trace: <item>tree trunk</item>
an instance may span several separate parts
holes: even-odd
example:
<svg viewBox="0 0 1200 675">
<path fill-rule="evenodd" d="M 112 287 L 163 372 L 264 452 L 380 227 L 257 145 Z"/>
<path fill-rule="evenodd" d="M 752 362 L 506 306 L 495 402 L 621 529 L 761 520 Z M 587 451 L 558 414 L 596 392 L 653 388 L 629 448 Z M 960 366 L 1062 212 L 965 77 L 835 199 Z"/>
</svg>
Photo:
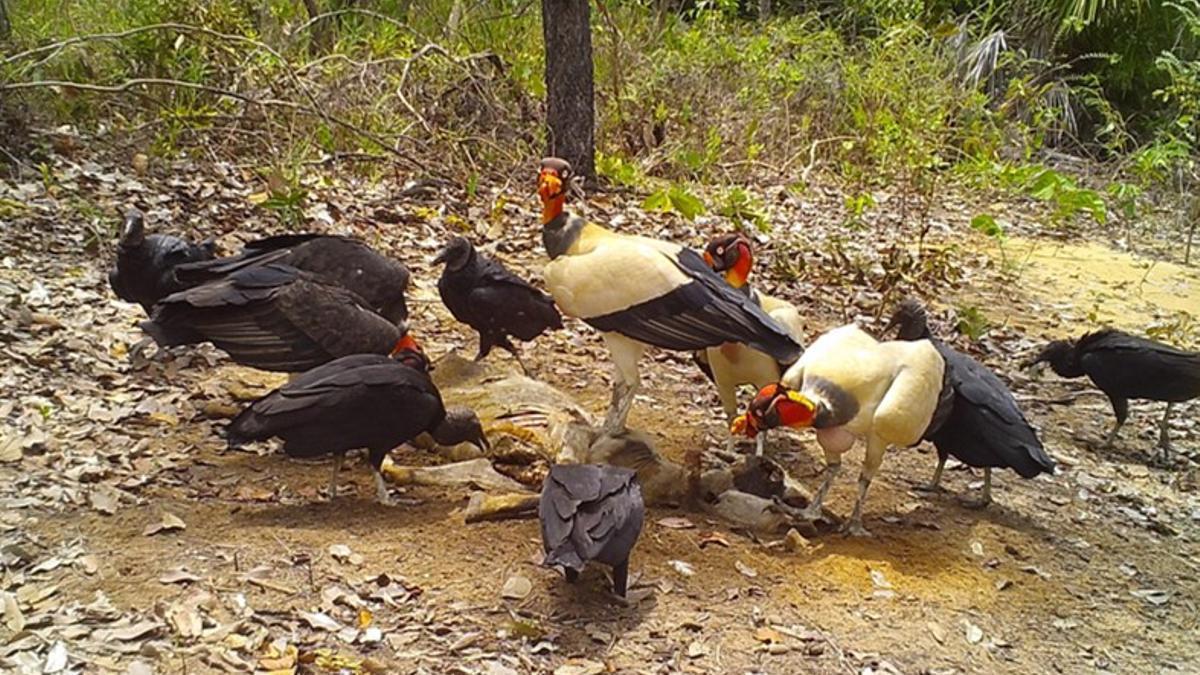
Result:
<svg viewBox="0 0 1200 675">
<path fill-rule="evenodd" d="M 0 41 L 8 40 L 11 36 L 11 25 L 8 13 L 7 0 L 0 0 Z"/>
<path fill-rule="evenodd" d="M 575 172 L 590 183 L 595 180 L 594 159 L 594 72 L 591 41 L 589 0 L 542 0 L 542 12 L 546 59 L 545 78 L 547 97 L 548 154 L 560 157 L 570 162 Z"/>
<path fill-rule="evenodd" d="M 319 21 L 310 28 L 309 54 L 318 55 L 326 53 L 331 49 L 334 40 L 333 31 L 333 26 L 328 18 Z M 316 0 L 302 0 L 311 21 L 323 13 L 317 4 Z"/>
</svg>

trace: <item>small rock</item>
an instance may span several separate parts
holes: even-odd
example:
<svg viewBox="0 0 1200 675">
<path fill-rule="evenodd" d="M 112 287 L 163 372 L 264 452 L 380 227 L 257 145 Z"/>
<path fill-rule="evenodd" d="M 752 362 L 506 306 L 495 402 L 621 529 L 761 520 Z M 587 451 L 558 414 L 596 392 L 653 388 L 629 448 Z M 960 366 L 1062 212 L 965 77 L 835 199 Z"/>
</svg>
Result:
<svg viewBox="0 0 1200 675">
<path fill-rule="evenodd" d="M 529 596 L 532 590 L 532 584 L 528 578 L 519 575 L 515 575 L 507 579 L 501 591 L 501 596 L 506 599 L 517 600 L 521 600 Z"/>
</svg>

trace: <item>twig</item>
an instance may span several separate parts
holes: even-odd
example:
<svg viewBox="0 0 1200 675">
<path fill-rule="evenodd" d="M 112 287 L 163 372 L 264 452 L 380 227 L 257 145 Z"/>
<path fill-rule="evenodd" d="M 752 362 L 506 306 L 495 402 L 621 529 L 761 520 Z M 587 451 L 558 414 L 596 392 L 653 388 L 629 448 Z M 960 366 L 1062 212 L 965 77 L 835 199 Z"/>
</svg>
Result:
<svg viewBox="0 0 1200 675">
<path fill-rule="evenodd" d="M 202 84 L 163 78 L 135 78 L 116 85 L 100 85 L 68 81 L 53 80 L 0 84 L 0 91 L 57 87 L 102 93 L 124 93 L 135 87 L 152 86 L 165 86 L 191 89 L 235 99 L 253 105 L 285 108 L 301 113 L 322 118 L 333 124 L 347 129 L 375 143 L 388 152 L 422 169 L 426 168 L 421 162 L 398 149 L 382 137 L 350 122 L 296 102 L 278 99 L 257 99 L 247 95 L 221 88 Z"/>
<path fill-rule="evenodd" d="M 367 16 L 392 25 L 424 40 L 429 41 L 429 38 L 407 24 L 389 16 L 369 10 L 354 8 L 346 8 L 322 13 L 312 17 L 307 21 L 299 26 L 289 34 L 289 38 L 293 38 L 309 29 L 317 23 L 325 19 L 348 14 Z"/>
<path fill-rule="evenodd" d="M 303 83 L 292 69 L 289 61 L 273 48 L 265 43 L 245 36 L 220 32 L 209 28 L 178 23 L 170 22 L 142 26 L 120 32 L 83 35 L 24 51 L 6 58 L 2 63 L 6 65 L 31 56 L 49 52 L 53 52 L 50 56 L 21 71 L 22 76 L 27 70 L 56 56 L 69 46 L 90 41 L 103 40 L 120 40 L 126 37 L 146 32 L 169 30 L 183 33 L 200 34 L 224 40 L 251 45 L 266 52 L 276 59 L 284 68 L 289 78 L 308 100 L 312 107 L 312 111 L 331 125 L 337 123 L 322 110 L 314 95 Z"/>
</svg>

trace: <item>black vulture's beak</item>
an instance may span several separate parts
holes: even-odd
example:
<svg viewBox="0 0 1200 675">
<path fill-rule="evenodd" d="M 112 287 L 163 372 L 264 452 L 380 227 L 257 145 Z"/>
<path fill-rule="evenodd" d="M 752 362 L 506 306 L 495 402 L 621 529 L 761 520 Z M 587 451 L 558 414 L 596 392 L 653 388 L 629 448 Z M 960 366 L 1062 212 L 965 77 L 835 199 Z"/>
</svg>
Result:
<svg viewBox="0 0 1200 675">
<path fill-rule="evenodd" d="M 486 453 L 490 453 L 492 448 L 490 441 L 488 439 L 486 434 L 481 431 L 477 439 L 472 442 L 474 444 Z"/>
<path fill-rule="evenodd" d="M 447 248 L 442 249 L 432 261 L 433 264 L 440 264 L 445 263 L 449 256 L 450 252 L 449 247 L 445 247 Z"/>
</svg>

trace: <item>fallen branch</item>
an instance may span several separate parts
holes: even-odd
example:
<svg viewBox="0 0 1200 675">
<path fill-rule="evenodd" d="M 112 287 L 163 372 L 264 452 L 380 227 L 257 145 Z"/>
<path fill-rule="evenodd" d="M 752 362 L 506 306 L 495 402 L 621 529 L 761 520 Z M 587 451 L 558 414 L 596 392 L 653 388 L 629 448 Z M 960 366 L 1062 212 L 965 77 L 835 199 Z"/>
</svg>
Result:
<svg viewBox="0 0 1200 675">
<path fill-rule="evenodd" d="M 342 127 L 376 144 L 382 149 L 425 171 L 424 164 L 395 147 L 382 137 L 345 120 L 297 102 L 278 99 L 259 99 L 227 89 L 196 83 L 163 78 L 135 78 L 113 85 L 100 85 L 70 81 L 54 80 L 0 84 L 0 91 L 58 87 L 63 88 L 101 93 L 124 93 L 138 87 L 165 86 L 191 89 L 238 100 L 251 105 L 285 108 L 300 113 L 321 118 L 334 125 Z"/>
<path fill-rule="evenodd" d="M 481 492 L 477 492 L 472 495 L 464 514 L 464 521 L 469 524 L 477 522 L 499 520 L 513 518 L 535 517 L 541 496 L 535 494 L 519 493 L 500 495 L 487 495 Z"/>
</svg>

